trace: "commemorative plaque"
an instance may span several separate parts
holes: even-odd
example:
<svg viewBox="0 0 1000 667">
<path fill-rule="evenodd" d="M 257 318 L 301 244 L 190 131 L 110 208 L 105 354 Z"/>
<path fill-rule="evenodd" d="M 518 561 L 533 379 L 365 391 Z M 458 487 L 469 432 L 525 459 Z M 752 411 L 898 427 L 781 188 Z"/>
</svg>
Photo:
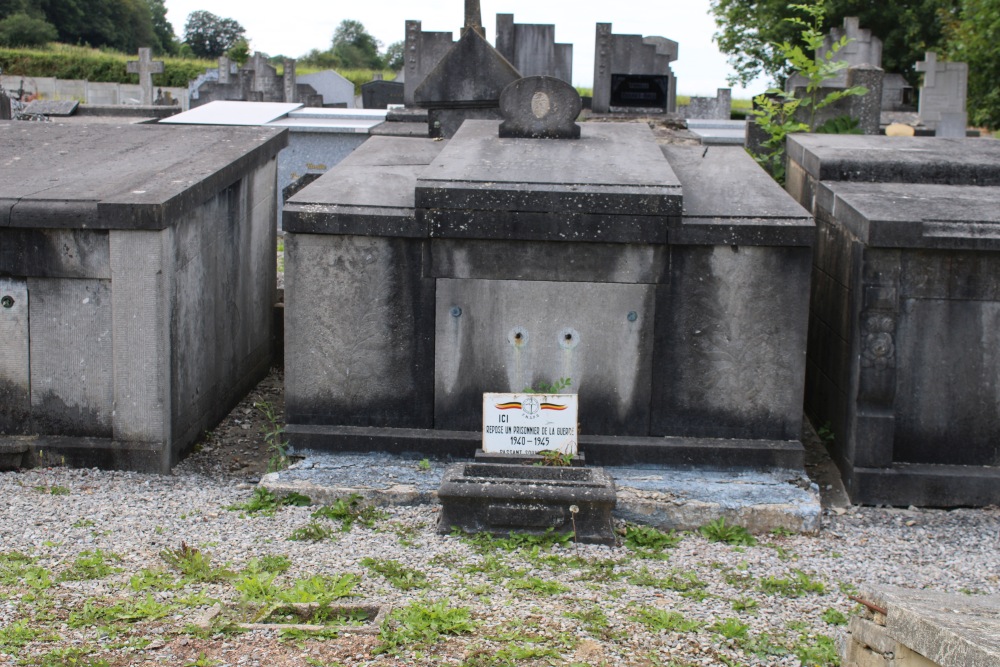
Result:
<svg viewBox="0 0 1000 667">
<path fill-rule="evenodd" d="M 506 454 L 533 454 L 543 451 L 556 451 L 563 454 L 577 455 L 578 419 L 578 394 L 490 393 L 484 393 L 483 398 L 483 451 L 487 453 Z"/>
</svg>

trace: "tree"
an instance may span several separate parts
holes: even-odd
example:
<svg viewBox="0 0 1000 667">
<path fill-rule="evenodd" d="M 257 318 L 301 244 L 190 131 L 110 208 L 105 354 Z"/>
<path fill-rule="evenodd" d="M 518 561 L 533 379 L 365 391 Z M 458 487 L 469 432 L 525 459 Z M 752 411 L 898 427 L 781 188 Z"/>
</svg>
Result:
<svg viewBox="0 0 1000 667">
<path fill-rule="evenodd" d="M 207 11 L 200 10 L 193 12 L 188 16 L 184 30 L 185 42 L 189 45 L 196 56 L 203 58 L 218 58 L 245 36 L 245 29 L 236 21 L 232 19 L 219 17 Z"/>
<path fill-rule="evenodd" d="M 363 69 L 382 69 L 384 63 L 378 53 L 381 43 L 369 34 L 361 22 L 355 20 L 345 19 L 338 25 L 333 36 L 331 51 L 338 61 L 341 67 Z"/>
<path fill-rule="evenodd" d="M 876 3 L 866 0 L 821 0 L 826 17 L 822 29 L 827 33 L 831 27 L 842 25 L 846 16 L 858 16 L 862 27 L 869 29 L 883 41 L 882 67 L 888 72 L 902 73 L 914 84 L 917 80 L 914 66 L 926 50 L 941 45 L 944 40 L 943 30 L 948 16 L 953 15 L 960 0 L 892 0 Z M 714 36 L 721 52 L 726 54 L 736 74 L 731 81 L 746 84 L 762 73 L 769 75 L 780 85 L 788 74 L 787 64 L 773 46 L 787 41 L 802 46 L 801 37 L 787 20 L 795 14 L 786 0 L 711 0 L 711 8 L 718 30 Z"/>
<path fill-rule="evenodd" d="M 166 17 L 166 9 L 164 0 L 146 0 L 148 5 L 151 17 L 153 31 L 157 40 L 157 44 L 153 45 L 154 53 L 159 54 L 176 55 L 178 51 L 178 44 L 173 27 Z"/>
<path fill-rule="evenodd" d="M 384 67 L 391 70 L 397 71 L 403 68 L 404 64 L 404 42 L 398 41 L 389 45 L 383 55 Z"/>
<path fill-rule="evenodd" d="M 57 32 L 55 27 L 43 19 L 33 17 L 23 12 L 19 12 L 0 20 L 0 46 L 23 47 L 41 46 L 57 38 Z"/>
<path fill-rule="evenodd" d="M 968 89 L 968 106 L 970 121 L 974 124 L 996 129 L 1000 128 L 1000 0 L 963 0 L 960 12 L 946 26 L 947 41 L 946 55 L 949 60 L 966 62 L 969 68 Z"/>
</svg>

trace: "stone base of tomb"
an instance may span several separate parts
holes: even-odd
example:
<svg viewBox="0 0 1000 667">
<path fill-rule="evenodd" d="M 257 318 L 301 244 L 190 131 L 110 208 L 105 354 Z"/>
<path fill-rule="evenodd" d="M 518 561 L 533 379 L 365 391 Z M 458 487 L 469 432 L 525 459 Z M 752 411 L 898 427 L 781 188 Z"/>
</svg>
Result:
<svg viewBox="0 0 1000 667">
<path fill-rule="evenodd" d="M 592 468 L 470 463 L 460 463 L 447 466 L 438 493 L 442 508 L 439 518 L 438 532 L 446 534 L 456 529 L 469 533 L 487 532 L 503 536 L 511 532 L 534 534 L 555 533 L 573 533 L 576 541 L 583 543 L 615 545 L 615 538 L 611 514 L 616 502 L 615 482 L 602 468 Z"/>
</svg>

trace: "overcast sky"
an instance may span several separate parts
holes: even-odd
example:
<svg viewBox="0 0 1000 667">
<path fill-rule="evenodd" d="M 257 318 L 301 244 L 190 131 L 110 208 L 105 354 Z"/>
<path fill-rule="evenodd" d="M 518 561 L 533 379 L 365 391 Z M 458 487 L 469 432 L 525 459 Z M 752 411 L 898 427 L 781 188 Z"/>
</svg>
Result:
<svg viewBox="0 0 1000 667">
<path fill-rule="evenodd" d="M 717 88 L 728 86 L 726 78 L 732 71 L 712 40 L 715 25 L 709 10 L 709 0 L 538 0 L 481 0 L 483 20 L 491 44 L 495 36 L 495 17 L 497 13 L 513 13 L 515 22 L 555 24 L 557 42 L 574 44 L 574 85 L 590 87 L 592 82 L 596 22 L 610 22 L 614 33 L 663 36 L 679 42 L 679 60 L 672 65 L 681 94 L 714 95 Z M 283 0 L 265 3 L 242 0 L 166 0 L 169 20 L 180 37 L 189 12 L 203 10 L 238 21 L 246 30 L 253 49 L 272 55 L 300 56 L 314 48 L 328 49 L 336 26 L 344 19 L 359 20 L 383 46 L 404 39 L 404 24 L 407 19 L 421 20 L 424 31 L 457 31 L 464 21 L 464 0 L 436 0 L 424 3 L 407 0 L 332 0 Z M 734 97 L 747 97 L 764 91 L 767 83 L 762 80 L 746 90 L 734 89 Z"/>
</svg>

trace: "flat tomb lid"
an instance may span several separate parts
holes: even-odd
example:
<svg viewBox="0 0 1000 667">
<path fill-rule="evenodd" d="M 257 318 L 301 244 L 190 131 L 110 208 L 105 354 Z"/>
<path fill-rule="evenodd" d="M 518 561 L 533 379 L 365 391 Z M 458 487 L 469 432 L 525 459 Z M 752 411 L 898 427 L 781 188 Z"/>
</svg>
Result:
<svg viewBox="0 0 1000 667">
<path fill-rule="evenodd" d="M 672 215 L 680 212 L 681 184 L 660 150 L 649 128 L 643 123 L 582 123 L 580 139 L 531 139 L 499 138 L 498 132 L 499 121 L 467 120 L 436 159 L 424 171 L 417 183 L 417 207 L 501 212 L 523 210 L 550 212 L 596 213 L 604 215 Z"/>
<path fill-rule="evenodd" d="M 167 118 L 159 122 L 167 124 L 224 125 L 245 126 L 264 125 L 303 107 L 302 103 L 283 103 L 224 101 L 214 101 L 207 104 Z"/>
<path fill-rule="evenodd" d="M 166 126 L 162 125 L 26 123 L 0 123 L 0 216 L 0 227 L 92 228 L 97 229 L 161 229 L 174 223 L 183 213 L 199 205 L 274 156 L 287 144 L 287 131 L 267 128 Z"/>
</svg>

